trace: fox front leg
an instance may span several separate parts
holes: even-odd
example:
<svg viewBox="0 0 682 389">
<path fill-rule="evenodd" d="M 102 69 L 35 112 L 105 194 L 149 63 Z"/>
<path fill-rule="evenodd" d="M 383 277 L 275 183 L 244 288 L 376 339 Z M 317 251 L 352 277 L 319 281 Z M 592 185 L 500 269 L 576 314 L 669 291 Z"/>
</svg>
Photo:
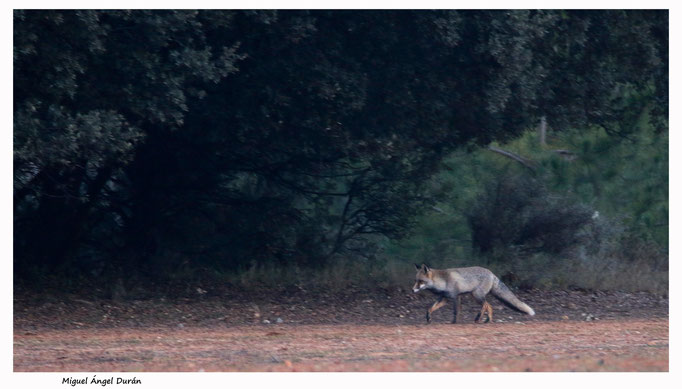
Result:
<svg viewBox="0 0 682 389">
<path fill-rule="evenodd" d="M 427 310 L 426 317 L 427 324 L 431 323 L 431 314 L 436 310 L 440 308 L 446 304 L 447 302 L 444 296 L 440 296 L 437 301 Z"/>
<path fill-rule="evenodd" d="M 458 319 L 459 312 L 461 312 L 461 295 L 457 295 L 454 299 L 454 315 L 452 323 L 454 324 L 457 323 Z"/>
</svg>

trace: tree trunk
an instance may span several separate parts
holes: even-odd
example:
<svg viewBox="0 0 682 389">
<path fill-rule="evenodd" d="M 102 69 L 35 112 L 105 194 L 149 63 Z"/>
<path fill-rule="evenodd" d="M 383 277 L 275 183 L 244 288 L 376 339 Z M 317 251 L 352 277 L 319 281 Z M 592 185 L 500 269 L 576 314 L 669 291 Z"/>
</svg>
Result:
<svg viewBox="0 0 682 389">
<path fill-rule="evenodd" d="M 546 136 L 547 126 L 546 117 L 542 115 L 541 119 L 540 124 L 538 128 L 538 132 L 539 140 L 541 146 L 546 146 Z"/>
</svg>

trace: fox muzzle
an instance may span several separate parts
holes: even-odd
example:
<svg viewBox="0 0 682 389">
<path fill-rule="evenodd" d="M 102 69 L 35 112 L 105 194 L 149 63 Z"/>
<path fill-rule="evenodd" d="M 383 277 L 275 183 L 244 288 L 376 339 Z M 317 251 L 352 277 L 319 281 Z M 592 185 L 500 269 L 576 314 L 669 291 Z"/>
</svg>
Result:
<svg viewBox="0 0 682 389">
<path fill-rule="evenodd" d="M 413 292 L 416 293 L 420 291 L 426 287 L 426 284 L 420 284 L 418 283 L 413 286 Z"/>
</svg>

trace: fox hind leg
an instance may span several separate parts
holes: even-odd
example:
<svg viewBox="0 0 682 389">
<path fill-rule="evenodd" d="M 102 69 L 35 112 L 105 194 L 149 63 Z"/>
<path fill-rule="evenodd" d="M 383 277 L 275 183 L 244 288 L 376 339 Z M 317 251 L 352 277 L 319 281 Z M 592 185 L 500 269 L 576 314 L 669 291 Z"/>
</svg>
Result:
<svg viewBox="0 0 682 389">
<path fill-rule="evenodd" d="M 476 317 L 475 320 L 476 323 L 482 323 L 484 314 L 487 315 L 486 323 L 492 321 L 492 314 L 493 310 L 491 305 L 486 301 L 486 297 L 487 293 L 484 289 L 479 288 L 479 289 L 473 291 L 472 294 L 475 300 L 482 305 L 481 310 Z"/>
<path fill-rule="evenodd" d="M 487 323 L 492 321 L 493 319 L 493 309 L 491 305 L 486 301 L 484 301 L 481 310 L 477 315 L 475 319 L 476 324 L 477 323 Z M 484 314 L 486 316 L 486 320 L 484 322 L 483 319 Z"/>
<path fill-rule="evenodd" d="M 493 320 L 493 309 L 491 305 L 487 302 L 485 303 L 487 318 L 485 323 L 494 321 Z"/>
</svg>

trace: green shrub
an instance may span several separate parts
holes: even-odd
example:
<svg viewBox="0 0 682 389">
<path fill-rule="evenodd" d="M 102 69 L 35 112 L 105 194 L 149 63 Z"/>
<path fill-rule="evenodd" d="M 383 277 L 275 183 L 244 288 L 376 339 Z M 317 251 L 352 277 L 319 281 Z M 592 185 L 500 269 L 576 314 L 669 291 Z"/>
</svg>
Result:
<svg viewBox="0 0 682 389">
<path fill-rule="evenodd" d="M 541 182 L 528 176 L 510 176 L 502 175 L 493 182 L 487 184 L 483 194 L 479 197 L 468 215 L 468 220 L 471 230 L 473 247 L 483 254 L 488 254 L 504 248 L 513 248 L 520 254 L 539 252 L 559 254 L 583 242 L 586 237 L 581 232 L 591 221 L 595 211 L 587 206 L 575 203 L 565 198 L 550 194 Z"/>
</svg>

